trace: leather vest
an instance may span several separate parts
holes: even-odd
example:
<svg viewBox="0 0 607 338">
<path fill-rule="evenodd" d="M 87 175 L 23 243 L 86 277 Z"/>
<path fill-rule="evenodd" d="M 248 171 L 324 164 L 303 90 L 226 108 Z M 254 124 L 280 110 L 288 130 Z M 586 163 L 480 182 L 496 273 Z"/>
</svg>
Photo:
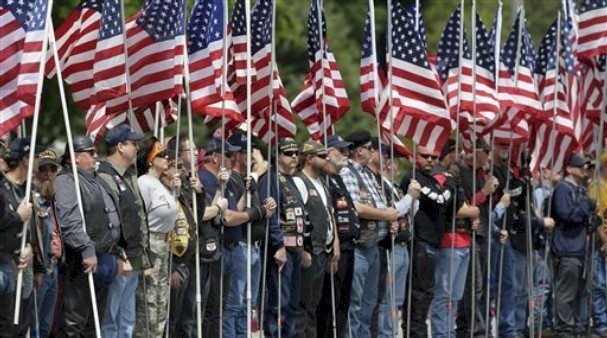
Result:
<svg viewBox="0 0 607 338">
<path fill-rule="evenodd" d="M 95 185 L 82 177 L 79 181 L 87 234 L 94 243 L 96 253 L 106 253 L 114 244 L 111 237 L 111 229 L 116 226 L 110 223 L 108 213 L 113 211 L 106 208 L 102 192 L 99 190 L 104 188 L 99 184 Z M 73 180 L 73 174 L 71 169 L 64 169 L 56 176 L 67 175 Z"/>
<path fill-rule="evenodd" d="M 377 244 L 379 235 L 378 230 L 379 230 L 377 222 L 373 220 L 360 219 L 360 234 L 357 243 L 358 244 L 364 247 L 372 247 Z M 376 208 L 375 202 L 372 197 L 367 187 L 360 174 L 352 164 L 348 164 L 348 166 L 351 171 L 357 179 L 359 187 L 360 195 L 360 203 L 366 205 Z"/>
<path fill-rule="evenodd" d="M 340 238 L 340 249 L 350 249 L 354 241 L 358 240 L 359 234 L 359 217 L 351 198 L 340 176 L 339 175 L 335 175 L 329 179 L 329 189 L 333 202 L 337 231 Z"/>
<path fill-rule="evenodd" d="M 279 220 L 280 224 L 280 229 L 284 237 L 296 236 L 296 247 L 303 247 L 303 240 L 305 221 L 305 214 L 304 205 L 300 195 L 296 187 L 288 181 L 284 175 L 279 173 L 278 175 L 281 199 L 280 202 L 280 216 Z"/>
<path fill-rule="evenodd" d="M 142 238 L 140 229 L 141 219 L 139 212 L 139 208 L 136 202 L 136 197 L 130 186 L 108 162 L 102 162 L 99 167 L 98 172 L 102 174 L 106 174 L 110 176 L 117 186 L 119 194 L 117 203 L 121 224 L 121 243 L 128 257 L 140 257 L 143 253 L 143 249 L 141 244 Z M 109 187 L 106 187 L 107 192 L 114 190 Z M 108 184 L 104 180 L 100 180 L 103 185 Z"/>
<path fill-rule="evenodd" d="M 3 229 L 0 233 L 0 263 L 6 263 L 11 261 L 14 256 L 19 255 L 20 250 L 23 222 L 18 218 L 16 218 L 7 224 L 2 224 Z M 1 212 L 7 215 L 10 212 L 16 212 L 22 198 L 21 193 L 14 189 L 14 187 L 3 174 L 0 174 L 0 194 L 4 194 L 5 209 Z M 0 221 L 4 222 L 4 217 L 0 217 Z"/>
<path fill-rule="evenodd" d="M 311 232 L 311 239 L 313 250 L 313 254 L 319 254 L 329 249 L 331 245 L 326 243 L 328 229 L 330 229 L 332 220 L 332 216 L 325 206 L 320 195 L 316 187 L 306 175 L 300 172 L 298 175 L 304 183 L 308 192 L 308 198 L 305 207 L 308 213 L 312 229 Z M 328 201 L 327 205 L 331 208 L 332 202 L 331 196 L 323 184 L 324 193 L 326 194 Z"/>
</svg>

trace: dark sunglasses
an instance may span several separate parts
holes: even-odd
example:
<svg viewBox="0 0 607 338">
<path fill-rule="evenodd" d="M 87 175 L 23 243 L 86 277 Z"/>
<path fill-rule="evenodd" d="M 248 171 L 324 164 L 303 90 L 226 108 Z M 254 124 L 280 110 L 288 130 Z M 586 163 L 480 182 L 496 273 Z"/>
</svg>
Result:
<svg viewBox="0 0 607 338">
<path fill-rule="evenodd" d="M 58 168 L 56 166 L 52 165 L 47 165 L 39 167 L 39 172 L 44 173 L 48 171 L 53 172 L 57 172 L 58 170 Z"/>
<path fill-rule="evenodd" d="M 168 158 L 168 153 L 165 151 L 163 151 L 159 153 L 155 156 L 157 157 L 164 158 Z"/>
<path fill-rule="evenodd" d="M 433 154 L 430 154 L 418 153 L 418 157 L 419 156 L 426 159 L 437 160 L 438 158 L 438 156 Z"/>
<path fill-rule="evenodd" d="M 328 158 L 328 154 L 316 154 L 315 156 L 322 159 L 326 159 Z"/>
<path fill-rule="evenodd" d="M 299 152 L 297 151 L 286 151 L 282 153 L 283 155 L 287 157 L 291 157 L 295 156 L 295 157 L 299 156 Z"/>
<path fill-rule="evenodd" d="M 86 150 L 78 152 L 76 153 L 86 153 L 93 157 L 97 155 L 97 151 L 94 149 L 89 149 L 91 150 Z"/>
</svg>

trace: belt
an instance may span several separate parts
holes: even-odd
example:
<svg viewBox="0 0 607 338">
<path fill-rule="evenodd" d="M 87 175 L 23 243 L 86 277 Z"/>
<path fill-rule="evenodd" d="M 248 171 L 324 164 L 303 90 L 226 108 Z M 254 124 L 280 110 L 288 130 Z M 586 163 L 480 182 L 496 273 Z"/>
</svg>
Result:
<svg viewBox="0 0 607 338">
<path fill-rule="evenodd" d="M 303 237 L 301 236 L 283 236 L 283 242 L 285 247 L 302 247 L 303 245 Z"/>
<path fill-rule="evenodd" d="M 150 232 L 149 235 L 150 239 L 159 240 L 163 240 L 161 241 L 167 242 L 168 238 L 168 233 L 152 232 Z"/>
<path fill-rule="evenodd" d="M 257 241 L 252 241 L 252 246 L 257 247 L 255 248 L 260 248 L 261 246 L 262 241 L 260 240 L 255 240 Z M 245 241 L 240 241 L 245 245 L 248 243 Z"/>
</svg>

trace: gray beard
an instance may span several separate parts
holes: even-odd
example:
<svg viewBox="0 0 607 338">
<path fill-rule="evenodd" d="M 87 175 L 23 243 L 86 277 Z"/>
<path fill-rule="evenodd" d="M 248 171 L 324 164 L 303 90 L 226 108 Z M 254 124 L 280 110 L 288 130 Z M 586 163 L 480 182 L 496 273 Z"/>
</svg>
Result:
<svg viewBox="0 0 607 338">
<path fill-rule="evenodd" d="M 35 180 L 34 183 L 36 189 L 40 194 L 41 195 L 47 199 L 51 199 L 54 195 L 55 191 L 54 186 L 54 181 L 52 180 L 45 180 L 43 181 Z"/>
</svg>

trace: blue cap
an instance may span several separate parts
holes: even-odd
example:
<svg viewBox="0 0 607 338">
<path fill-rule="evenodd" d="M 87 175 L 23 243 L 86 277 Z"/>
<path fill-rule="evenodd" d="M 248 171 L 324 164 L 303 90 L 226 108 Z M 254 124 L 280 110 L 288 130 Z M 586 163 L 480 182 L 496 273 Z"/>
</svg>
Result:
<svg viewBox="0 0 607 338">
<path fill-rule="evenodd" d="M 247 139 L 246 135 L 240 132 L 236 132 L 229 137 L 227 141 L 232 145 L 240 148 L 244 150 L 247 146 Z"/>
<path fill-rule="evenodd" d="M 223 140 L 216 138 L 212 138 L 207 144 L 205 148 L 205 156 L 208 156 L 214 153 L 218 153 L 222 151 L 222 143 L 224 152 L 229 153 L 233 153 L 241 150 L 243 148 L 236 146 L 235 146 L 224 140 Z"/>
<path fill-rule="evenodd" d="M 30 149 L 30 142 L 29 138 L 16 138 L 11 141 L 8 151 L 5 156 L 7 158 L 19 160 L 29 155 Z M 36 146 L 35 151 L 36 155 L 41 152 L 45 149 L 40 146 Z"/>
<path fill-rule="evenodd" d="M 587 162 L 583 157 L 575 153 L 571 155 L 568 162 L 568 166 L 575 167 L 583 168 L 586 164 Z"/>
<path fill-rule="evenodd" d="M 353 143 L 343 140 L 340 136 L 336 135 L 331 135 L 327 137 L 327 147 L 331 147 L 339 149 L 343 149 L 348 147 Z"/>
<path fill-rule="evenodd" d="M 106 137 L 106 141 L 108 144 L 115 145 L 119 143 L 123 143 L 129 140 L 134 141 L 139 140 L 143 138 L 143 134 L 134 131 L 130 126 L 123 124 L 124 125 L 119 125 L 113 128 L 107 133 Z"/>
</svg>

